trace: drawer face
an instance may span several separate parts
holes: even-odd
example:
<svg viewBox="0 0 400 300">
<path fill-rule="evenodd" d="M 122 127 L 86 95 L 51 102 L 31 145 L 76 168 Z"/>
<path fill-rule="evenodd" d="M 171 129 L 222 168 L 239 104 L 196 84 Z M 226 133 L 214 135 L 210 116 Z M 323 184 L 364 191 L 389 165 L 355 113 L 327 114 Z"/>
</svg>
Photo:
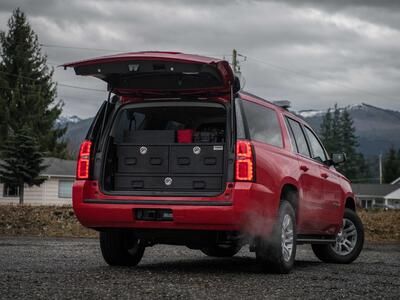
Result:
<svg viewBox="0 0 400 300">
<path fill-rule="evenodd" d="M 195 145 L 187 145 L 171 146 L 169 159 L 170 171 L 174 174 L 222 174 L 223 172 L 223 166 L 224 152 L 223 145 Z"/>
<path fill-rule="evenodd" d="M 117 149 L 117 154 L 118 162 L 117 173 L 168 173 L 168 146 L 156 146 L 152 145 L 150 146 L 142 145 L 144 146 L 132 145 L 120 145 Z"/>
<path fill-rule="evenodd" d="M 123 191 L 146 190 L 196 190 L 200 191 L 204 190 L 211 191 L 219 191 L 222 187 L 222 176 L 130 176 L 122 174 L 116 174 L 115 179 L 115 189 Z"/>
</svg>

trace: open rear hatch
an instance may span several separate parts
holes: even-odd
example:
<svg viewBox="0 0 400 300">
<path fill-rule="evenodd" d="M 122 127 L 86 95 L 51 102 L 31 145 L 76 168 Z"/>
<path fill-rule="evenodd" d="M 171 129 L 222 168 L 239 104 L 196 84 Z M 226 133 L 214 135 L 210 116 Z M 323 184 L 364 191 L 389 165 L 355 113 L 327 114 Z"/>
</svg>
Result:
<svg viewBox="0 0 400 300">
<path fill-rule="evenodd" d="M 127 99 L 135 99 L 134 103 L 125 102 L 111 118 L 113 120 L 104 132 L 107 136 L 107 141 L 100 149 L 96 149 L 96 157 L 101 157 L 102 165 L 98 178 L 104 192 L 121 195 L 176 195 L 180 194 L 191 195 L 216 195 L 223 191 L 229 175 L 229 162 L 233 161 L 232 122 L 233 109 L 231 105 L 232 93 L 240 87 L 227 61 L 208 57 L 171 52 L 138 52 L 107 56 L 65 64 L 64 68 L 73 67 L 77 75 L 92 76 L 107 82 L 109 91 Z"/>
<path fill-rule="evenodd" d="M 77 75 L 90 76 L 96 77 L 107 82 L 109 90 L 118 95 L 145 97 L 172 97 L 185 95 L 210 96 L 220 96 L 229 94 L 234 83 L 234 76 L 232 70 L 227 61 L 208 57 L 171 52 L 134 52 L 107 56 L 64 64 L 64 68 L 73 67 Z"/>
</svg>

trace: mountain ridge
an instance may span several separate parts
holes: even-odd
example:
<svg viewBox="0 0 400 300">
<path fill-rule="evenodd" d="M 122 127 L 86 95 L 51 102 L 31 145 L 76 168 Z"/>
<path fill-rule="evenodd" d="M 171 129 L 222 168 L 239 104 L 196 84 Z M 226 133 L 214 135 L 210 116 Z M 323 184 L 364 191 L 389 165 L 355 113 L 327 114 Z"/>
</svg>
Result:
<svg viewBox="0 0 400 300">
<path fill-rule="evenodd" d="M 347 108 L 350 114 L 353 119 L 360 145 L 359 148 L 360 152 L 367 156 L 375 156 L 386 152 L 392 144 L 395 148 L 400 148 L 400 111 L 383 108 L 362 102 L 362 103 L 339 108 L 342 110 Z M 64 139 L 68 141 L 68 150 L 74 156 L 76 155 L 81 142 L 85 137 L 93 118 L 82 119 L 77 116 L 65 117 L 63 120 L 70 118 L 70 122 L 63 123 L 63 126 L 68 126 Z M 319 110 L 309 109 L 307 110 L 301 110 L 294 113 L 305 119 L 318 133 L 323 117 L 328 110 Z"/>
</svg>

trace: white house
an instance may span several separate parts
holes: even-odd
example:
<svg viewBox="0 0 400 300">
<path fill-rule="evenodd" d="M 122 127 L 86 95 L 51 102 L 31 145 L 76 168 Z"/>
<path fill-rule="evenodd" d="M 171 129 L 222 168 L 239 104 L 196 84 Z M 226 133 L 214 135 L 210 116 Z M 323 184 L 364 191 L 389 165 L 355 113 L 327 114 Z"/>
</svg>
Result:
<svg viewBox="0 0 400 300">
<path fill-rule="evenodd" d="M 72 205 L 72 186 L 75 176 L 76 161 L 70 160 L 66 160 L 55 158 L 45 158 L 44 165 L 49 166 L 39 175 L 47 179 L 39 186 L 25 186 L 24 191 L 24 204 L 35 205 Z M 19 203 L 19 191 L 18 187 L 6 184 L 0 182 L 0 204 L 15 204 Z"/>
<path fill-rule="evenodd" d="M 360 199 L 363 208 L 373 208 L 396 209 L 400 209 L 400 184 L 352 184 L 353 191 L 358 199 Z"/>
</svg>

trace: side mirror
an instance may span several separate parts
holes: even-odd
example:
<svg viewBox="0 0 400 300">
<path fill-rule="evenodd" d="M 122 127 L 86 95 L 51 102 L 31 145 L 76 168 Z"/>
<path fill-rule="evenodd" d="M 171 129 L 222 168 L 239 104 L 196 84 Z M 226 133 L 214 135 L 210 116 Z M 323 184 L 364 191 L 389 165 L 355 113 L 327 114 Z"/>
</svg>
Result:
<svg viewBox="0 0 400 300">
<path fill-rule="evenodd" d="M 331 162 L 333 165 L 337 165 L 345 162 L 346 160 L 346 154 L 344 153 L 334 153 L 332 154 L 331 155 Z"/>
</svg>

